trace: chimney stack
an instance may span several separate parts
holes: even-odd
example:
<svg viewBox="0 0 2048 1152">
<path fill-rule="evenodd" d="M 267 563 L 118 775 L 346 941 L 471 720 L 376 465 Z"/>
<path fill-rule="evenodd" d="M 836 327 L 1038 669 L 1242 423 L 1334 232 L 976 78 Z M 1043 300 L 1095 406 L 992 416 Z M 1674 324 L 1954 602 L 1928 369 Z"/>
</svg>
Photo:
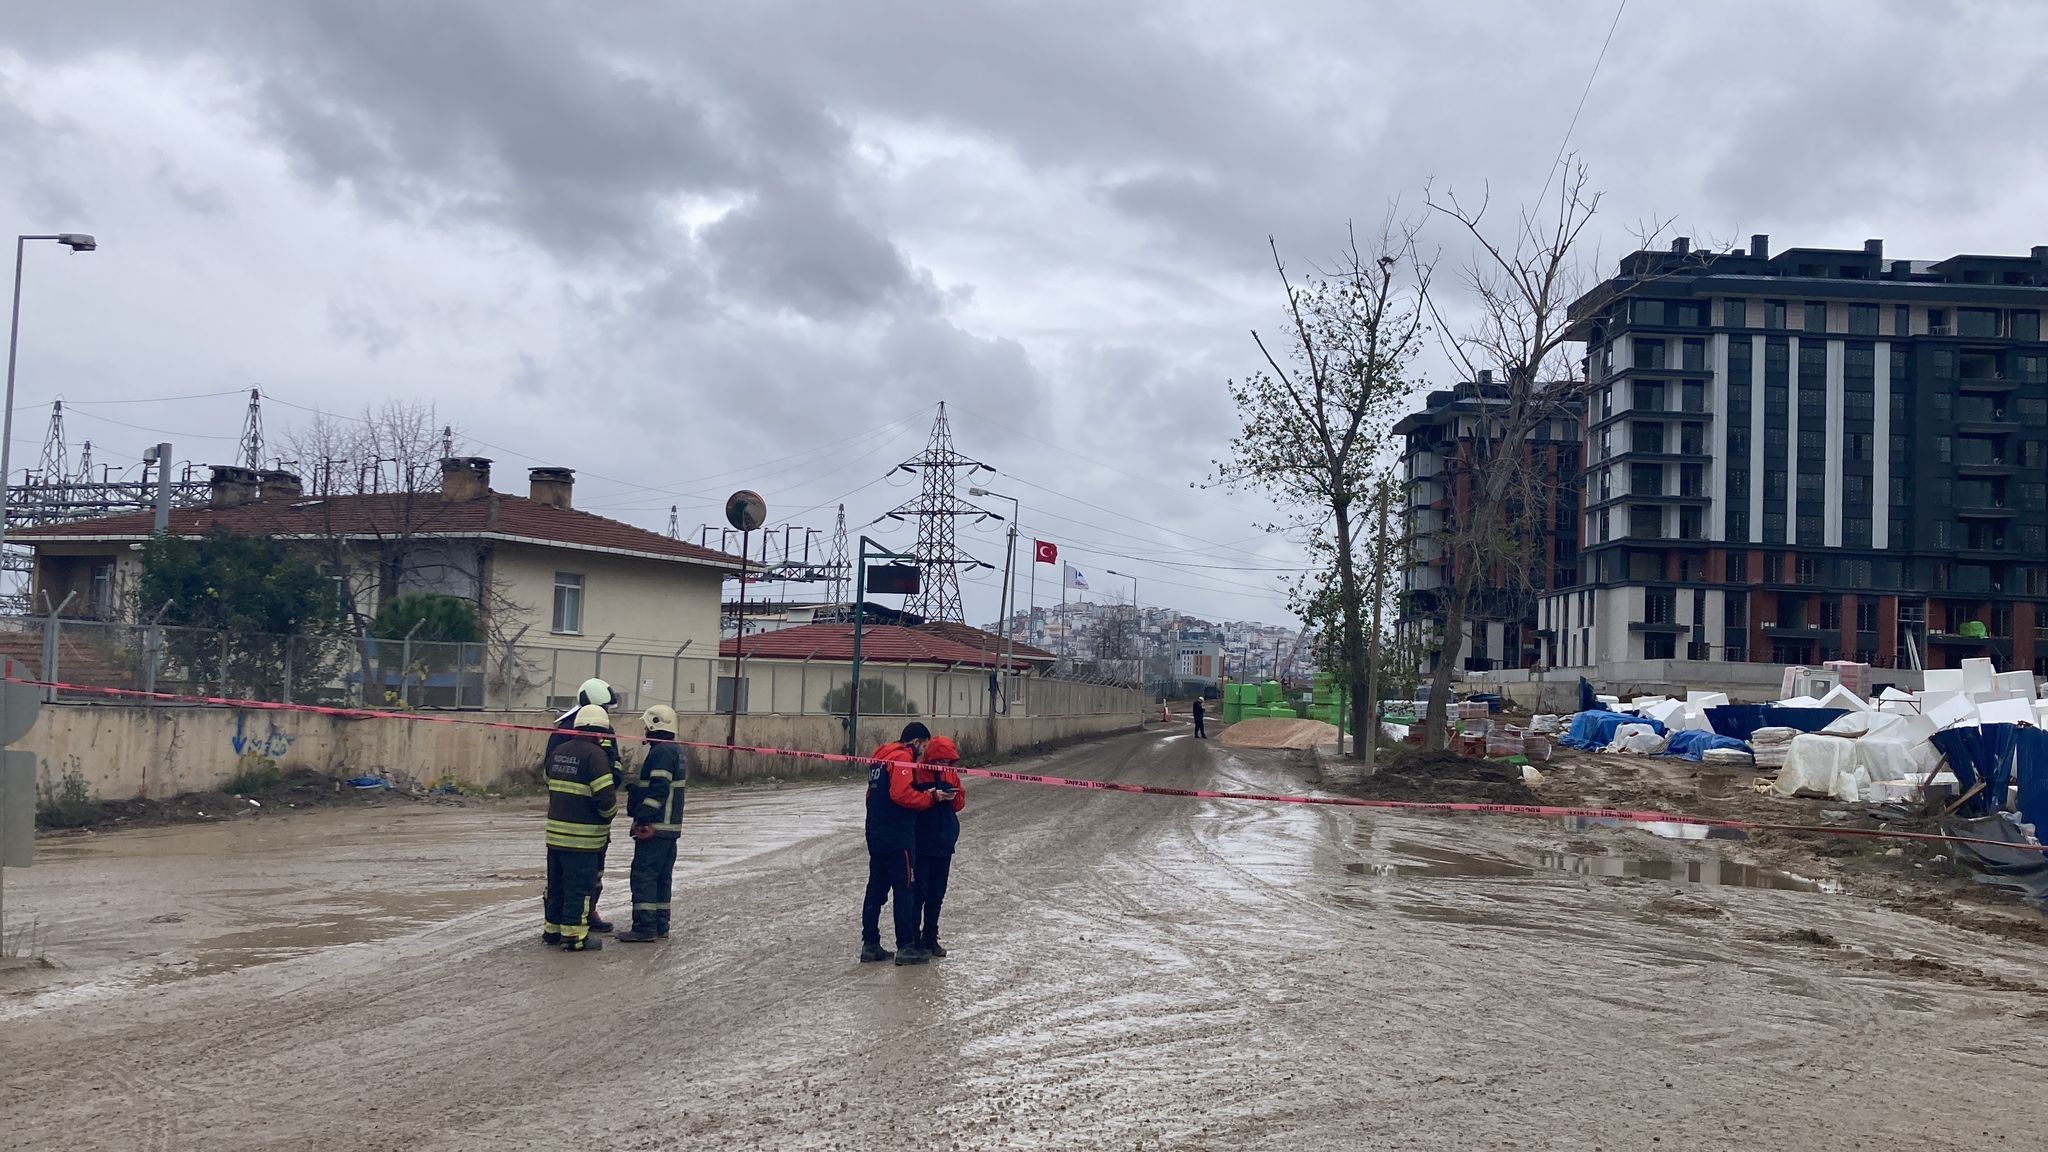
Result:
<svg viewBox="0 0 2048 1152">
<path fill-rule="evenodd" d="M 530 498 L 535 502 L 566 510 L 571 510 L 574 473 L 572 469 L 556 467 L 536 467 L 529 470 Z"/>
<path fill-rule="evenodd" d="M 300 476 L 294 473 L 282 470 L 265 470 L 259 474 L 260 488 L 258 499 L 296 500 L 303 495 L 303 484 Z"/>
<path fill-rule="evenodd" d="M 235 466 L 213 465 L 209 485 L 209 508 L 216 510 L 236 508 L 254 501 L 258 495 L 261 474 L 255 470 Z"/>
<path fill-rule="evenodd" d="M 1751 238 L 1750 253 L 1754 257 L 1760 259 L 1769 259 L 1769 234 L 1753 234 Z"/>
<path fill-rule="evenodd" d="M 1683 256 L 1688 255 L 1690 248 L 1689 237 L 1680 236 L 1673 239 L 1671 243 L 1671 251 L 1674 255 Z"/>
<path fill-rule="evenodd" d="M 490 459 L 479 457 L 450 457 L 442 460 L 442 476 L 441 491 L 444 499 L 451 502 L 462 502 L 485 497 L 490 491 Z"/>
<path fill-rule="evenodd" d="M 1878 238 L 1864 240 L 1864 250 L 1867 255 L 1882 258 L 1883 254 L 1883 240 Z"/>
<path fill-rule="evenodd" d="M 2032 257 L 2039 261 L 2048 262 L 2048 246 L 2034 246 L 2031 250 Z"/>
</svg>

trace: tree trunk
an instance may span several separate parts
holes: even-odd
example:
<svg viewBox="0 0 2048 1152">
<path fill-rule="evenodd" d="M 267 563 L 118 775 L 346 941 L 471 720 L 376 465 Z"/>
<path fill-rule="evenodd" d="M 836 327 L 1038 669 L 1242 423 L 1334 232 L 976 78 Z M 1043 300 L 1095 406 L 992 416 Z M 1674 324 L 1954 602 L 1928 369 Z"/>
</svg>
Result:
<svg viewBox="0 0 2048 1152">
<path fill-rule="evenodd" d="M 1335 521 L 1340 599 L 1343 617 L 1343 653 L 1341 661 L 1343 679 L 1351 695 L 1355 726 L 1364 673 L 1362 624 L 1357 576 L 1353 554 L 1350 503 L 1347 499 L 1334 502 L 1333 511 Z M 1368 738 L 1362 730 L 1354 726 L 1351 756 L 1359 755 L 1359 742 Z M 1343 747 L 1341 731 L 1338 746 Z"/>
<path fill-rule="evenodd" d="M 1387 542 L 1389 512 L 1387 494 L 1382 488 L 1376 495 L 1378 538 L 1372 550 L 1372 613 L 1370 657 L 1366 670 L 1366 699 L 1362 702 L 1354 696 L 1350 706 L 1355 749 L 1362 743 L 1365 775 L 1371 776 L 1376 768 L 1376 746 L 1380 735 L 1378 718 L 1380 697 L 1381 643 L 1389 557 Z"/>
<path fill-rule="evenodd" d="M 1437 666 L 1432 681 L 1428 712 L 1425 721 L 1425 747 L 1431 750 L 1443 750 L 1446 746 L 1446 731 L 1451 682 L 1456 661 L 1463 646 L 1466 620 L 1466 605 L 1472 581 L 1466 571 L 1477 567 L 1469 564 L 1462 567 L 1453 587 L 1452 599 L 1446 610 L 1444 633 Z"/>
</svg>

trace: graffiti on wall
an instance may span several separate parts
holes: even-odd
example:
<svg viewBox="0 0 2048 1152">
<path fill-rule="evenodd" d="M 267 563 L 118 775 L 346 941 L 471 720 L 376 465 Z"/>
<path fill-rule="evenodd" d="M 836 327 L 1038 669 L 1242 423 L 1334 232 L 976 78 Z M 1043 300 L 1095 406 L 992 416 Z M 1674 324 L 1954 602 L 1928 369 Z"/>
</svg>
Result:
<svg viewBox="0 0 2048 1152">
<path fill-rule="evenodd" d="M 267 732 L 260 735 L 252 731 L 248 724 L 248 714 L 237 712 L 231 747 L 237 757 L 253 756 L 271 760 L 280 760 L 289 752 L 295 738 L 279 729 L 273 721 L 266 720 Z"/>
</svg>

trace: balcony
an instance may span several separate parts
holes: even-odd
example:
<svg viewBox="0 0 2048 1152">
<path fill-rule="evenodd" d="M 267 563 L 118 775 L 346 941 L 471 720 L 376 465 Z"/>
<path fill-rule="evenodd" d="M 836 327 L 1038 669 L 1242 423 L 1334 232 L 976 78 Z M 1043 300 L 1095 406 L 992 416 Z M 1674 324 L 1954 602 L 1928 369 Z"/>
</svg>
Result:
<svg viewBox="0 0 2048 1152">
<path fill-rule="evenodd" d="M 1760 627 L 1764 634 L 1770 638 L 1799 640 L 1822 639 L 1838 634 L 1839 630 L 1824 629 L 1816 625 L 1801 623 L 1786 623 L 1766 622 Z"/>
<path fill-rule="evenodd" d="M 1657 634 L 1678 635 L 1690 632 L 1692 626 L 1668 621 L 1631 621 L 1628 626 L 1630 632 Z"/>
</svg>

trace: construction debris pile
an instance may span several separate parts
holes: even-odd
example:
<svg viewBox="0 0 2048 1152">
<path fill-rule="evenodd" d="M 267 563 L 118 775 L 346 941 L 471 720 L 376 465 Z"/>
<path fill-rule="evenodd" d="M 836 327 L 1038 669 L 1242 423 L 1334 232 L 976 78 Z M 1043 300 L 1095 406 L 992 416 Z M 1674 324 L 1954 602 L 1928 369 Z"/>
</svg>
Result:
<svg viewBox="0 0 2048 1152">
<path fill-rule="evenodd" d="M 1998 672 L 1989 659 L 1970 659 L 1961 668 L 1928 670 L 1917 692 L 1889 686 L 1873 691 L 1869 666 L 1850 662 L 1787 669 L 1779 701 L 1761 705 L 1735 705 L 1723 693 L 1691 692 L 1683 699 L 1645 695 L 1626 701 L 1598 694 L 1582 680 L 1580 712 L 1555 721 L 1566 729 L 1560 743 L 1570 748 L 1607 753 L 1674 756 L 1711 763 L 1749 764 L 1777 772 L 1765 787 L 1775 795 L 1824 797 L 1847 803 L 1877 804 L 1940 797 L 1965 818 L 2011 817 L 2019 843 L 2032 843 L 2033 823 L 2048 816 L 2048 700 L 2031 672 Z"/>
</svg>

